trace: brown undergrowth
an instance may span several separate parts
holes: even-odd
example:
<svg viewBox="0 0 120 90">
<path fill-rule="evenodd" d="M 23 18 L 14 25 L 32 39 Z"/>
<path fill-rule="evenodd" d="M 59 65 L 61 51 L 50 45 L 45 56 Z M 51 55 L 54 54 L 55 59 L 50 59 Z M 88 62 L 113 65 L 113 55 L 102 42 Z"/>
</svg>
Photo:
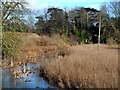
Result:
<svg viewBox="0 0 120 90">
<path fill-rule="evenodd" d="M 14 59 L 14 67 L 20 65 L 27 64 L 28 62 L 33 63 L 35 63 L 40 60 L 38 59 L 44 56 L 45 57 L 49 57 L 49 55 L 53 57 L 58 57 L 56 56 L 61 55 L 63 56 L 69 54 L 69 44 L 67 44 L 67 39 L 64 38 L 64 41 L 63 38 L 64 37 L 59 37 L 59 35 L 54 35 L 50 37 L 48 36 L 40 36 L 34 33 L 11 33 L 13 34 L 17 34 L 19 37 L 19 35 L 21 36 L 20 41 L 21 42 L 22 42 L 20 47 L 18 47 L 18 51 L 20 52 L 17 52 L 18 55 L 16 59 Z M 11 63 L 9 59 L 7 60 L 3 60 L 6 62 L 5 65 L 2 65 L 7 67 L 10 66 L 10 62 Z"/>
<path fill-rule="evenodd" d="M 118 86 L 118 47 L 113 47 L 105 45 L 100 45 L 99 47 L 96 45 L 83 45 L 69 46 L 69 43 L 67 43 L 67 39 L 58 37 L 60 36 L 55 35 L 51 37 L 45 36 L 38 36 L 37 34 L 31 33 L 26 33 L 28 34 L 24 34 L 22 38 L 20 39 L 24 41 L 20 49 L 21 51 L 21 53 L 18 59 L 19 60 L 14 60 L 14 67 L 20 65 L 20 66 L 24 64 L 29 62 L 36 63 L 41 65 L 40 70 L 41 71 L 40 74 L 41 75 L 44 77 L 51 83 L 57 84 L 59 87 L 64 88 L 117 88 Z"/>
<path fill-rule="evenodd" d="M 70 48 L 71 52 L 69 56 L 62 57 L 55 59 L 44 59 L 41 63 L 45 64 L 44 65 L 41 69 L 42 73 L 40 74 L 42 75 L 51 83 L 57 84 L 59 87 L 64 88 L 117 88 L 118 86 L 118 48 L 114 47 L 110 47 L 105 45 L 101 45 L 100 44 L 99 49 L 97 45 L 80 45 L 78 46 L 73 46 Z"/>
</svg>

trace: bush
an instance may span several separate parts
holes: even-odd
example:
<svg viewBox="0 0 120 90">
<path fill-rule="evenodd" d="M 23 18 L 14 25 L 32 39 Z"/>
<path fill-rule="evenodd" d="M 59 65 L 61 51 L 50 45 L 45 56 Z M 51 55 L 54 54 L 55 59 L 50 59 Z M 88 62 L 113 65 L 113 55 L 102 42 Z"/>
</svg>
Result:
<svg viewBox="0 0 120 90">
<path fill-rule="evenodd" d="M 117 44 L 120 44 L 120 32 L 117 32 L 115 35 L 115 40 Z"/>
<path fill-rule="evenodd" d="M 20 39 L 21 37 L 18 33 L 14 32 L 16 33 L 12 32 L 3 32 L 2 45 L 2 56 L 4 59 L 11 58 L 17 58 L 18 55 L 20 51 L 19 50 L 20 45 L 21 41 Z"/>
<path fill-rule="evenodd" d="M 107 39 L 107 44 L 112 45 L 117 44 L 115 40 L 111 37 Z"/>
<path fill-rule="evenodd" d="M 81 30 L 80 43 L 83 44 L 86 42 L 86 34 L 85 30 Z"/>
</svg>

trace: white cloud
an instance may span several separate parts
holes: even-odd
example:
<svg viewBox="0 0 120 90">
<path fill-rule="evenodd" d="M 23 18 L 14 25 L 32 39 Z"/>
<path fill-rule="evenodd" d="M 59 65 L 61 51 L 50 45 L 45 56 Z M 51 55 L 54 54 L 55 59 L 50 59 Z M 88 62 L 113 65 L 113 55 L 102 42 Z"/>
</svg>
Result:
<svg viewBox="0 0 120 90">
<path fill-rule="evenodd" d="M 47 3 L 39 3 L 33 6 L 35 7 L 33 8 L 38 9 L 42 9 L 48 7 L 50 5 Z"/>
<path fill-rule="evenodd" d="M 38 9 L 36 10 L 45 8 L 49 7 L 49 4 L 46 2 L 39 2 L 36 0 L 30 0 L 32 1 L 28 0 L 27 1 L 29 4 L 29 8 L 32 9 Z"/>
<path fill-rule="evenodd" d="M 102 5 L 98 4 L 92 4 L 87 6 L 87 7 L 96 8 L 94 9 L 100 10 L 100 6 Z"/>
</svg>

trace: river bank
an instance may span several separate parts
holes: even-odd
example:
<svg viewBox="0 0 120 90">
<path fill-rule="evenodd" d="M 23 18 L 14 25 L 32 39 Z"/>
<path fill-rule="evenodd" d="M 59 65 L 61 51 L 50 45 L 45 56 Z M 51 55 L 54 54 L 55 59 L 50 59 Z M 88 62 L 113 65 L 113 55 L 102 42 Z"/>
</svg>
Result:
<svg viewBox="0 0 120 90">
<path fill-rule="evenodd" d="M 10 89 L 14 88 L 18 89 L 16 88 L 31 88 L 38 89 L 36 88 L 41 89 L 55 88 L 57 89 L 57 87 L 55 87 L 55 86 L 48 83 L 44 78 L 40 77 L 39 73 L 40 75 L 40 72 L 36 69 L 37 67 L 37 65 L 35 64 L 31 64 L 27 65 L 27 70 L 29 66 L 29 69 L 31 69 L 31 73 L 21 73 L 19 76 L 19 78 L 15 79 L 13 71 L 13 69 L 3 69 L 2 72 L 2 89 L 6 88 L 10 88 Z M 21 68 L 22 67 L 18 67 L 16 70 L 16 72 L 20 72 L 19 71 Z"/>
<path fill-rule="evenodd" d="M 118 88 L 118 47 L 113 47 L 105 45 L 101 45 L 100 44 L 99 49 L 97 45 L 81 45 L 77 46 L 73 46 L 69 49 L 73 52 L 68 56 L 57 59 L 47 59 L 42 61 L 43 64 L 44 62 L 44 66 L 41 69 L 41 70 L 44 74 L 41 75 L 44 77 L 51 83 L 57 84 L 59 87 L 64 88 Z"/>
<path fill-rule="evenodd" d="M 45 57 L 52 58 L 56 58 L 54 57 L 58 58 L 59 56 L 63 56 L 67 55 L 69 50 L 66 46 L 67 45 L 63 45 L 65 44 L 61 39 L 57 40 L 53 37 L 49 38 L 48 36 L 43 36 L 39 37 L 37 34 L 31 33 L 17 33 L 7 32 L 3 33 L 7 36 L 7 35 L 12 36 L 15 34 L 15 35 L 20 37 L 21 36 L 23 37 L 19 38 L 20 42 L 26 41 L 25 42 L 20 44 L 21 46 L 20 48 L 19 46 L 16 54 L 18 55 L 16 59 L 14 58 L 5 58 L 7 57 L 4 53 L 4 60 L 3 58 L 2 63 L 1 65 L 3 70 L 12 70 L 10 75 L 9 74 L 5 72 L 7 74 L 3 76 L 6 76 L 8 74 L 13 81 L 14 84 L 14 80 L 18 80 L 18 82 L 20 78 L 21 80 L 21 74 L 23 79 L 24 78 L 23 74 L 29 76 L 29 73 L 31 76 L 31 73 L 35 73 L 35 71 L 32 72 L 30 68 L 29 69 L 26 67 L 29 67 L 29 64 L 36 64 L 37 73 L 38 75 L 38 71 L 40 75 L 39 69 L 45 64 L 39 63 L 41 64 L 38 64 L 42 58 L 44 60 Z M 10 85 L 12 84 L 8 83 L 9 85 L 7 86 L 12 86 Z M 6 77 L 3 77 L 3 82 L 5 78 Z M 59 44 L 57 42 L 55 41 L 59 41 Z M 34 80 L 34 77 L 31 77 L 31 79 L 33 78 Z M 39 81 L 34 82 L 36 83 Z M 23 85 L 20 86 L 21 88 Z M 6 42 L 5 45 L 7 45 Z M 58 45 L 60 44 L 61 42 L 61 45 Z M 16 86 L 12 85 L 15 87 L 16 87 Z M 25 87 L 28 88 L 30 87 Z M 24 80 L 23 82 L 25 82 Z M 22 83 L 18 83 L 20 84 Z M 19 86 L 18 84 L 18 88 Z M 8 44 L 9 46 L 9 43 Z"/>
<path fill-rule="evenodd" d="M 119 50 L 117 46 L 114 47 L 106 45 L 99 45 L 101 46 L 90 44 L 92 45 L 80 45 L 70 46 L 58 36 L 49 37 L 45 36 L 39 36 L 35 34 L 27 33 L 29 34 L 25 34 L 24 38 L 21 38 L 26 42 L 24 43 L 23 44 L 21 50 L 22 53 L 18 59 L 19 60 L 13 60 L 12 65 L 11 64 L 11 60 L 5 60 L 3 64 L 3 67 L 8 68 L 15 68 L 19 66 L 26 67 L 24 66 L 30 63 L 38 64 L 39 65 L 38 70 L 41 72 L 40 75 L 45 78 L 48 82 L 58 86 L 61 88 L 117 88 L 118 86 L 118 50 Z M 22 72 L 25 72 L 27 70 L 22 70 Z"/>
</svg>

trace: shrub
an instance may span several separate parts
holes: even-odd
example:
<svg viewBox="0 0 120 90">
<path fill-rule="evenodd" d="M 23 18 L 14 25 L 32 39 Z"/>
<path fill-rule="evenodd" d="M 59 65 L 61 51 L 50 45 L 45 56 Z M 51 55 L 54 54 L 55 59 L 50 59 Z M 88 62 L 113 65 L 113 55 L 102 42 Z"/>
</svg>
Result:
<svg viewBox="0 0 120 90">
<path fill-rule="evenodd" d="M 2 56 L 4 59 L 7 58 L 5 59 L 10 58 L 17 58 L 18 55 L 20 51 L 19 50 L 20 45 L 21 41 L 20 38 L 21 38 L 20 34 L 19 34 L 15 32 L 16 33 L 12 32 L 3 32 L 2 45 Z"/>
<path fill-rule="evenodd" d="M 81 31 L 78 30 L 76 26 L 74 26 L 74 32 L 78 38 L 78 43 L 82 44 L 86 42 L 86 33 L 84 29 L 81 29 Z"/>
<path fill-rule="evenodd" d="M 111 45 L 116 44 L 117 44 L 115 40 L 111 37 L 107 39 L 107 44 Z"/>
</svg>

